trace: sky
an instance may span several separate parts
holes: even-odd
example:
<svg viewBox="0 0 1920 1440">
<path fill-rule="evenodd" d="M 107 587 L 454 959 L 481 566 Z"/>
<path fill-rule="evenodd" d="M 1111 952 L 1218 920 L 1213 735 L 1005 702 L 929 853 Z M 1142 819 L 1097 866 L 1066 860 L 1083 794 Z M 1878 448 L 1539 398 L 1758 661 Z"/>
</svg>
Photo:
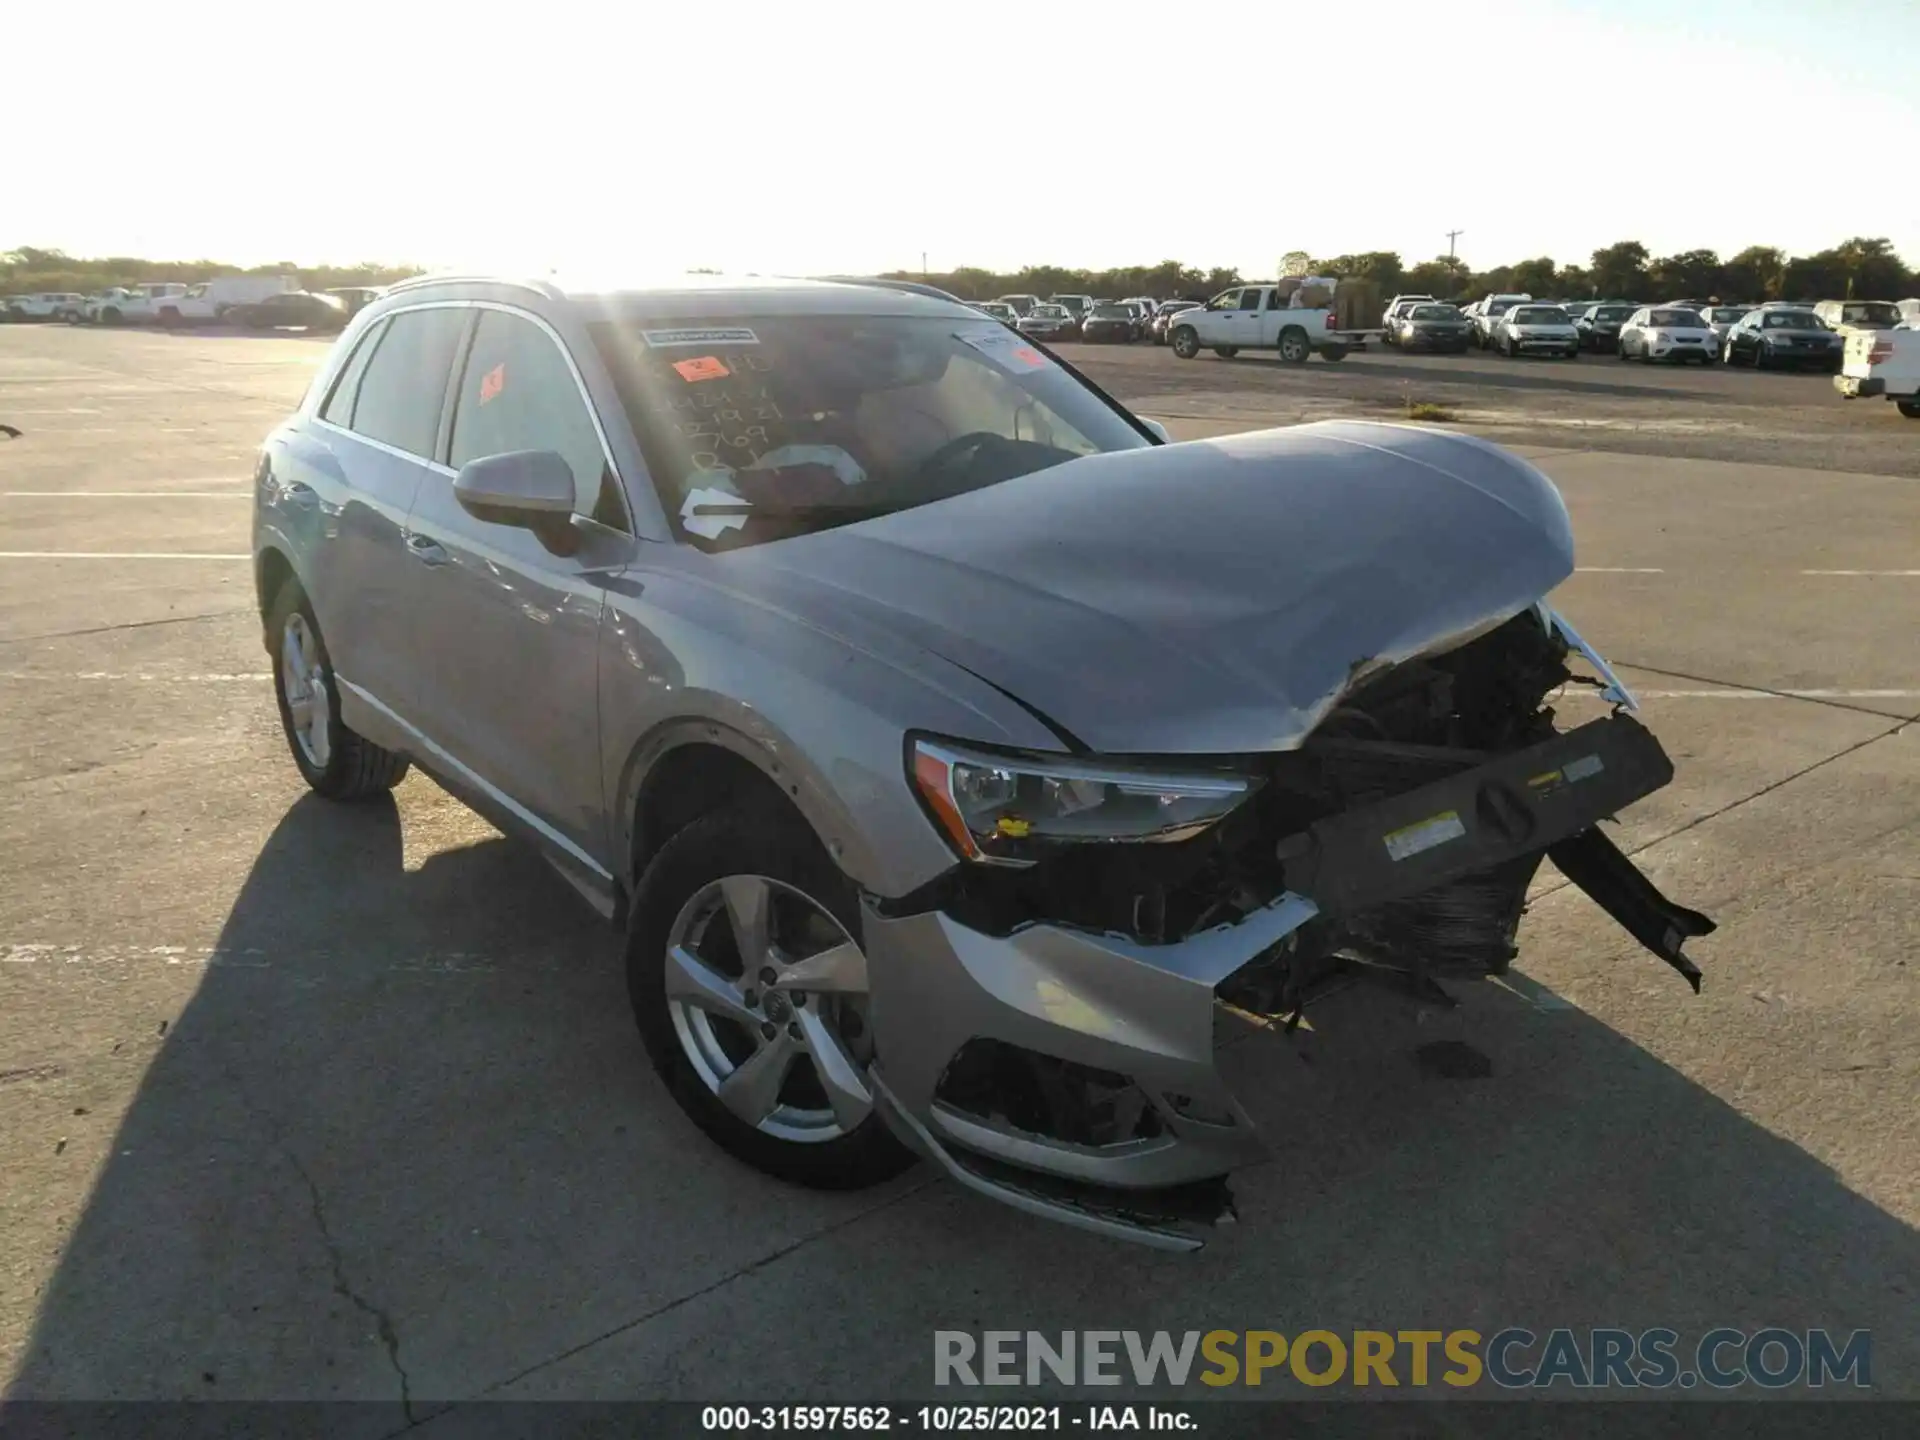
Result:
<svg viewBox="0 0 1920 1440">
<path fill-rule="evenodd" d="M 1163 260 L 1273 273 L 1282 254 L 1397 250 L 1409 264 L 1444 252 L 1453 229 L 1461 256 L 1478 268 L 1540 255 L 1584 263 L 1595 247 L 1637 237 L 1655 254 L 1770 244 L 1801 255 L 1858 235 L 1889 237 L 1911 265 L 1920 258 L 1920 0 L 1365 0 L 1345 7 L 1280 0 L 1186 0 L 1180 4 L 699 0 L 546 0 L 531 6 L 347 0 L 321 7 L 178 0 L 104 44 L 84 44 L 85 69 L 15 63 L 23 56 L 73 54 L 72 18 L 59 6 L 23 6 L 8 19 L 0 123 L 8 164 L 0 192 L 0 246 L 55 246 L 74 254 L 314 263 L 377 261 L 641 275 L 693 267 L 794 274 L 1047 263 L 1095 268 Z"/>
</svg>

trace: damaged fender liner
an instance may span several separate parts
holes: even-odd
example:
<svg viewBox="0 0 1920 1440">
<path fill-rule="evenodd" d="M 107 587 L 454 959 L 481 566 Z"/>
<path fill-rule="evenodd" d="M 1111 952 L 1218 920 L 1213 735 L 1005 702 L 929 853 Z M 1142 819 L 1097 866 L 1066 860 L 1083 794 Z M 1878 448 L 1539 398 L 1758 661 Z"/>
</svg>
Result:
<svg viewBox="0 0 1920 1440">
<path fill-rule="evenodd" d="M 1594 825 L 1673 780 L 1673 765 L 1653 735 L 1628 715 L 1616 714 L 1473 768 L 1369 805 L 1325 818 L 1279 844 L 1289 889 L 1312 899 L 1329 918 L 1360 912 L 1524 856 L 1545 852 L 1572 883 L 1587 893 L 1643 944 L 1699 988 L 1700 972 L 1682 952 L 1684 940 L 1716 928 L 1706 916 L 1671 903 Z"/>
</svg>

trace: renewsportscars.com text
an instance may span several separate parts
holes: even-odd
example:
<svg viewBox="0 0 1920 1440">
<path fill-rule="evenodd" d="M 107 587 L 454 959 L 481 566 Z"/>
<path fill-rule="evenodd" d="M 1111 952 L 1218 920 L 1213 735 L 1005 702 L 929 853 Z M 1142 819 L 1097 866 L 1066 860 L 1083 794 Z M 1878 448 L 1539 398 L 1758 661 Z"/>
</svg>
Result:
<svg viewBox="0 0 1920 1440">
<path fill-rule="evenodd" d="M 1474 1330 L 1234 1331 L 935 1331 L 934 1378 L 936 1386 L 1083 1386 L 1152 1385 L 1360 1387 L 1495 1386 L 1511 1389 L 1693 1389 L 1871 1387 L 1871 1332 L 1716 1328 L 1687 1341 L 1676 1329 L 1557 1328 L 1541 1332 L 1513 1326 L 1486 1335 Z"/>
</svg>

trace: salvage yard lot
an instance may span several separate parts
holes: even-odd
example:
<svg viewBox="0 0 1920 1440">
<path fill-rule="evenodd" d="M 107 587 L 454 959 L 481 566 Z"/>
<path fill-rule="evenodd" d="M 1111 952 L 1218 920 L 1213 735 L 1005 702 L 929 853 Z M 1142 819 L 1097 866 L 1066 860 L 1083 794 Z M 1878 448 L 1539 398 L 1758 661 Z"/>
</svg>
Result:
<svg viewBox="0 0 1920 1440">
<path fill-rule="evenodd" d="M 1841 403 L 1824 377 L 1371 353 L 1292 369 L 1264 357 L 1180 362 L 1164 349 L 1066 349 L 1099 383 L 1186 438 L 1432 401 L 1537 459 L 1568 497 L 1582 567 L 1555 600 L 1641 692 L 1680 777 L 1624 818 L 1621 834 L 1666 892 L 1721 922 L 1692 952 L 1707 974 L 1701 997 L 1548 873 L 1522 934 L 1525 983 L 1467 991 L 1452 1014 L 1350 991 L 1295 1043 L 1253 1035 L 1225 1059 L 1277 1154 L 1237 1182 L 1243 1222 L 1195 1258 L 1138 1251 L 1014 1215 L 917 1170 L 878 1192 L 823 1196 L 745 1171 L 697 1135 L 646 1069 L 627 1012 L 617 944 L 554 874 L 415 774 L 386 803 L 339 809 L 305 796 L 279 736 L 246 562 L 250 446 L 298 398 L 323 348 L 312 340 L 0 329 L 0 419 L 26 432 L 0 449 L 0 1371 L 20 1397 L 347 1397 L 387 1402 L 374 1434 L 478 1396 L 851 1400 L 929 1394 L 935 1328 L 1435 1328 L 1581 1325 L 1871 1328 L 1877 1388 L 1920 1399 L 1920 1119 L 1920 455 L 1920 429 L 1878 402 Z M 1493 1059 L 1491 1079 L 1442 1081 L 1414 1064 L 1417 1044 L 1463 1038 Z"/>
</svg>

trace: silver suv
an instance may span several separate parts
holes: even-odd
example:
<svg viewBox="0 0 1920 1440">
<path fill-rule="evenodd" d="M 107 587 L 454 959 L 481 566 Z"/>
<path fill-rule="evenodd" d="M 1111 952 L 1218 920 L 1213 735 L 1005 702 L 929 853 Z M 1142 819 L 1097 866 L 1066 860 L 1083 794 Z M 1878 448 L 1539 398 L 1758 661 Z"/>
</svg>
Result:
<svg viewBox="0 0 1920 1440">
<path fill-rule="evenodd" d="M 1680 943 L 1712 923 L 1663 899 L 1594 824 L 1669 780 L 1672 768 L 1613 674 L 1540 598 L 1570 574 L 1573 542 L 1560 496 L 1533 466 L 1483 441 L 1413 428 L 1338 422 L 1174 446 L 1045 350 L 963 304 L 862 284 L 694 280 L 686 288 L 606 292 L 488 279 L 436 279 L 399 285 L 355 316 L 296 413 L 266 440 L 258 461 L 254 543 L 259 602 L 292 759 L 315 791 L 343 802 L 388 790 L 414 763 L 544 856 L 626 935 L 631 1002 L 650 1059 L 685 1111 L 722 1146 L 766 1171 L 816 1186 L 862 1186 L 927 1155 L 965 1184 L 1031 1211 L 1166 1247 L 1190 1248 L 1229 1207 L 1225 1175 L 1265 1149 L 1213 1062 L 1216 1016 L 1281 1030 L 1343 973 L 1382 974 L 1421 993 L 1506 967 L 1528 883 L 1543 855 L 1696 984 Z M 1544 703 L 1573 665 L 1611 707 L 1562 734 Z"/>
</svg>

